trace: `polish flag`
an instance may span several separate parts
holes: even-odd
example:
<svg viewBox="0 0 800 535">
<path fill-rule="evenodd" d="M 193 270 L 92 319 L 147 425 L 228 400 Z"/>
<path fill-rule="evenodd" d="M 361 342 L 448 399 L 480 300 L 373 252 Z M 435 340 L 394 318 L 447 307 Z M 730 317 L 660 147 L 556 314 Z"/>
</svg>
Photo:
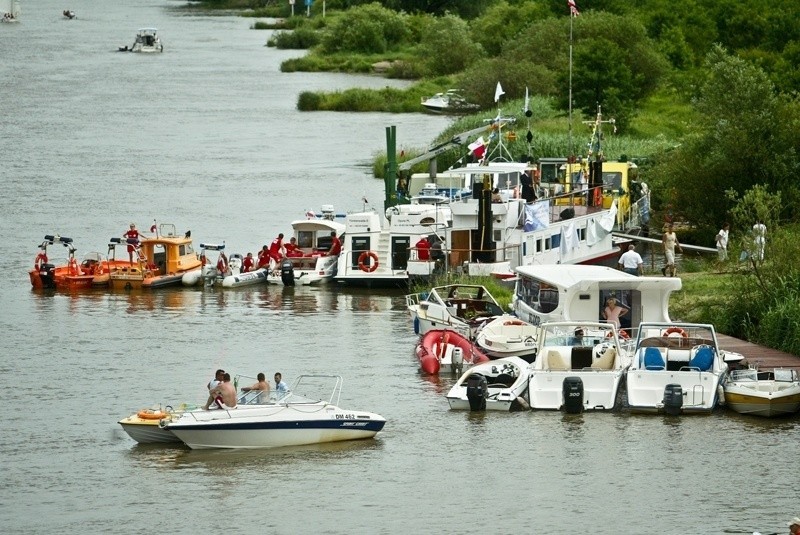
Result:
<svg viewBox="0 0 800 535">
<path fill-rule="evenodd" d="M 471 152 L 478 160 L 482 159 L 485 153 L 486 147 L 485 142 L 482 136 L 472 143 L 467 146 Z"/>
</svg>

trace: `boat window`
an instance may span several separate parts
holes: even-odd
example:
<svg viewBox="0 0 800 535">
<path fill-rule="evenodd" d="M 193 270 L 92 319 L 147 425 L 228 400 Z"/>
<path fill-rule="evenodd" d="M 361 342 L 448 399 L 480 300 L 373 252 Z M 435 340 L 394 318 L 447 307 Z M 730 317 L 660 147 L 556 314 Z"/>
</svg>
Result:
<svg viewBox="0 0 800 535">
<path fill-rule="evenodd" d="M 297 240 L 299 248 L 313 248 L 314 232 L 310 231 L 297 231 Z"/>
<path fill-rule="evenodd" d="M 183 244 L 182 244 L 178 246 L 179 256 L 184 256 L 186 253 L 186 246 Z"/>
<path fill-rule="evenodd" d="M 605 188 L 610 189 L 616 190 L 621 188 L 622 184 L 622 172 L 603 172 L 602 176 L 603 180 L 603 184 Z"/>
<path fill-rule="evenodd" d="M 536 280 L 523 277 L 518 281 L 517 290 L 517 298 L 532 308 L 535 312 L 546 313 L 552 312 L 558 307 L 559 299 L 558 290 L 547 284 L 541 283 Z"/>
</svg>

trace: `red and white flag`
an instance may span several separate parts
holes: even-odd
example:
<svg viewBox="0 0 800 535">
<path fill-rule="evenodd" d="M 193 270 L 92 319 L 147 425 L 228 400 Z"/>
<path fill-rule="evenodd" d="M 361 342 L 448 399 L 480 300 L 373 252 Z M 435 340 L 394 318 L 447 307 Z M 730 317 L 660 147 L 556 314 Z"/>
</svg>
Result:
<svg viewBox="0 0 800 535">
<path fill-rule="evenodd" d="M 486 147 L 485 142 L 482 136 L 472 143 L 467 146 L 471 152 L 478 160 L 482 159 L 485 153 Z"/>
<path fill-rule="evenodd" d="M 568 5 L 570 9 L 570 12 L 572 16 L 576 16 L 580 15 L 580 13 L 576 5 L 575 0 L 567 0 Z"/>
</svg>

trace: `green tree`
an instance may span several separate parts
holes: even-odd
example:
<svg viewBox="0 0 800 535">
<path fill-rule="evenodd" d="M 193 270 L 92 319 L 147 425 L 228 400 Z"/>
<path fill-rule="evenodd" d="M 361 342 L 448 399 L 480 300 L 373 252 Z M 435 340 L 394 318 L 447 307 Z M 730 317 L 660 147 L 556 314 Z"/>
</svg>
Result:
<svg viewBox="0 0 800 535">
<path fill-rule="evenodd" d="M 357 6 L 349 10 L 342 16 L 338 17 L 324 32 L 321 45 L 324 53 L 344 52 L 375 53 L 382 53 L 395 48 L 406 41 L 411 34 L 406 24 L 404 15 L 381 6 L 377 1 L 369 4 Z"/>
<path fill-rule="evenodd" d="M 420 47 L 421 55 L 429 73 L 434 76 L 453 74 L 465 70 L 468 66 L 485 56 L 482 46 L 471 39 L 467 23 L 460 18 L 453 15 L 445 15 L 432 22 L 426 34 L 422 36 Z"/>
</svg>

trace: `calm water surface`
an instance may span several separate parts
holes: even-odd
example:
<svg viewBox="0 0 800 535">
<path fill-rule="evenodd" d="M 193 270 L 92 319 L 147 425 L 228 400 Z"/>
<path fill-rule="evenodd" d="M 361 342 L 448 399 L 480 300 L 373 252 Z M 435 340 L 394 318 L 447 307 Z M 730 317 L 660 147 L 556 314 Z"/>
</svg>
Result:
<svg viewBox="0 0 800 535">
<path fill-rule="evenodd" d="M 77 295 L 31 292 L 26 275 L 44 233 L 73 236 L 80 253 L 101 250 L 133 220 L 146 229 L 154 219 L 191 230 L 198 241 L 226 241 L 231 251 L 256 250 L 306 211 L 330 203 L 339 211 L 362 208 L 362 197 L 380 208 L 383 186 L 368 173 L 372 155 L 384 149 L 384 127 L 397 124 L 400 145 L 424 146 L 449 124 L 446 118 L 419 115 L 298 113 L 294 105 L 302 90 L 405 85 L 375 77 L 279 72 L 280 61 L 301 54 L 263 47 L 269 33 L 249 30 L 251 20 L 181 13 L 164 0 L 65 4 L 47 0 L 23 3 L 23 23 L 0 27 L 0 137 L 4 146 L 0 201 L 0 257 L 9 277 L 0 279 L 2 354 L 0 373 L 6 406 L 1 435 L 0 531 L 7 533 L 195 533 L 209 529 L 285 533 L 575 533 L 717 533 L 786 532 L 785 521 L 798 513 L 798 419 L 767 421 L 724 413 L 692 418 L 642 417 L 619 413 L 566 416 L 556 413 L 469 414 L 449 412 L 444 395 L 454 380 L 421 378 L 412 354 L 415 338 L 400 294 L 378 294 L 333 288 L 251 288 L 238 291 L 180 290 L 133 294 L 100 292 Z M 240 374 L 281 371 L 290 381 L 300 373 L 338 373 L 346 379 L 341 405 L 381 413 L 389 422 L 376 440 L 276 451 L 246 452 L 193 452 L 186 449 L 138 446 L 121 431 L 116 420 L 152 403 L 202 402 L 205 384 L 218 366 Z M 162 56 L 116 53 L 144 26 L 158 26 L 166 48 Z M 63 8 L 75 9 L 79 19 L 69 22 L 60 15 Z"/>
</svg>

